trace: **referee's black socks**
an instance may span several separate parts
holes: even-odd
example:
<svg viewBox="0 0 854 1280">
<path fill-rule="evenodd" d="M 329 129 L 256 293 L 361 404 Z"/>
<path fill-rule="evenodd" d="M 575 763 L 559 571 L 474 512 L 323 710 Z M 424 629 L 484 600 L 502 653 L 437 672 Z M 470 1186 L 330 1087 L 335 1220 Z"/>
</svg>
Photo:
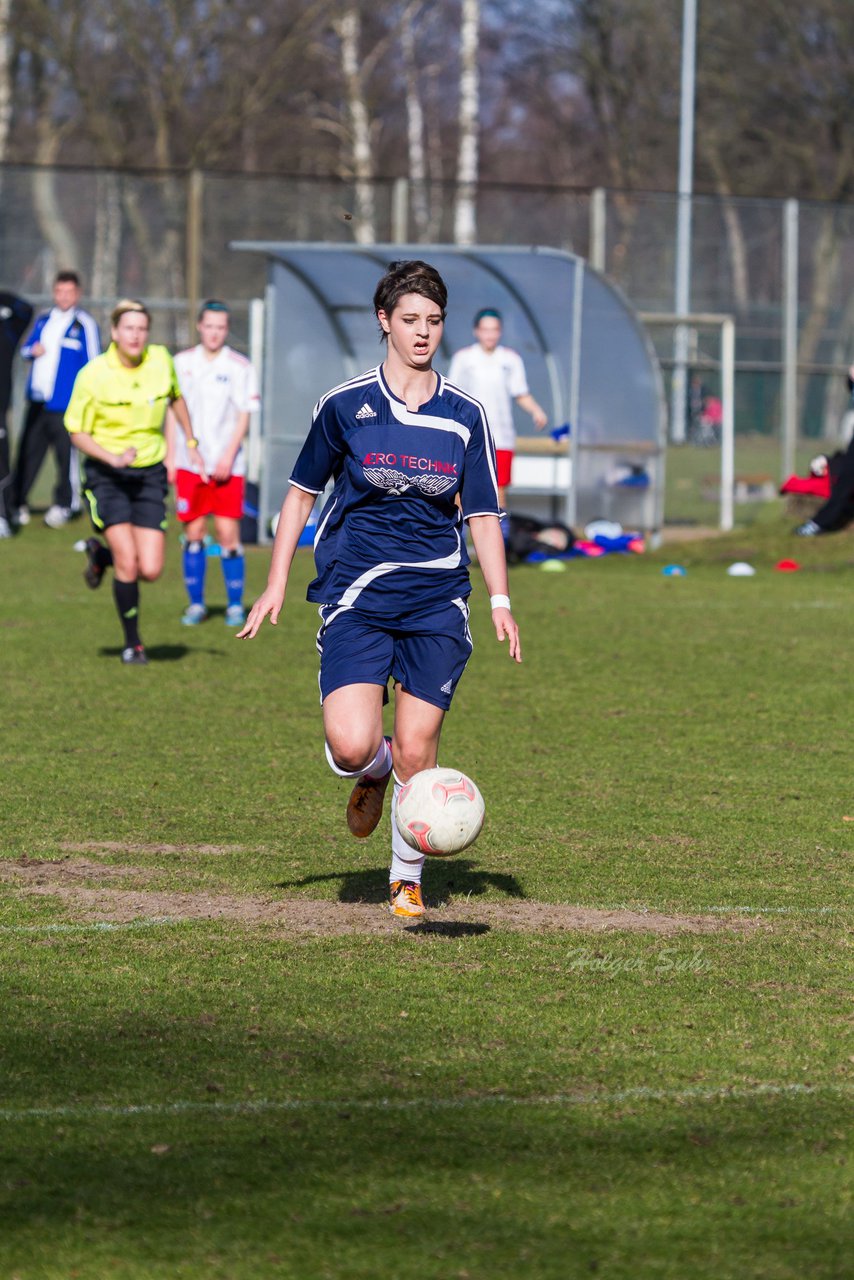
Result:
<svg viewBox="0 0 854 1280">
<path fill-rule="evenodd" d="M 139 603 L 139 589 L 137 581 L 129 582 L 124 582 L 114 578 L 113 583 L 114 598 L 124 631 L 125 639 L 125 647 L 136 647 L 141 644 L 138 627 Z"/>
</svg>

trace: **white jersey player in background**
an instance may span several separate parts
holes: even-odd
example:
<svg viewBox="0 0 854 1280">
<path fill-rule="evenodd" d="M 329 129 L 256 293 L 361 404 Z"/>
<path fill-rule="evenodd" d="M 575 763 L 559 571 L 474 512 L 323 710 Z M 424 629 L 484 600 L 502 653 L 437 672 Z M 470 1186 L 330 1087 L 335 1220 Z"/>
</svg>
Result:
<svg viewBox="0 0 854 1280">
<path fill-rule="evenodd" d="M 169 424 L 167 468 L 176 488 L 178 519 L 184 524 L 186 539 L 183 558 L 184 579 L 189 601 L 181 621 L 186 625 L 198 625 L 208 617 L 205 595 L 206 553 L 204 543 L 208 517 L 213 516 L 215 536 L 221 550 L 221 561 L 227 599 L 225 622 L 228 626 L 242 626 L 245 618 L 243 603 L 245 568 L 243 549 L 240 543 L 240 523 L 243 509 L 245 462 L 243 445 L 252 412 L 260 405 L 255 369 L 245 357 L 227 345 L 230 312 L 224 303 L 209 299 L 200 309 L 197 328 L 201 341 L 196 347 L 178 353 L 174 362 L 183 397 L 189 407 L 198 448 L 207 472 L 207 479 L 193 468 L 183 436 Z"/>
<path fill-rule="evenodd" d="M 449 381 L 470 394 L 483 405 L 495 444 L 497 464 L 499 504 L 505 508 L 505 492 L 511 481 L 512 461 L 516 438 L 513 416 L 513 401 L 531 415 L 536 429 L 541 430 L 547 425 L 547 415 L 529 391 L 523 360 L 517 352 L 501 344 L 502 318 L 497 310 L 487 308 L 478 312 L 474 320 L 475 343 L 456 352 L 452 358 L 447 377 Z"/>
</svg>

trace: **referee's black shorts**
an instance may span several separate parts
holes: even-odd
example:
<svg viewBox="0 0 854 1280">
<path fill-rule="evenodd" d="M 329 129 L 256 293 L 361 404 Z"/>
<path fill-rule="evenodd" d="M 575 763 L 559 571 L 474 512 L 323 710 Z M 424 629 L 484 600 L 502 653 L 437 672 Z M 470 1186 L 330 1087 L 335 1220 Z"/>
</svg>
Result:
<svg viewBox="0 0 854 1280">
<path fill-rule="evenodd" d="M 88 501 L 92 523 L 98 531 L 114 525 L 126 523 L 139 527 L 166 531 L 167 525 L 165 501 L 168 487 L 166 469 L 163 461 L 148 467 L 131 467 L 115 468 L 88 457 L 84 464 L 85 495 Z"/>
</svg>

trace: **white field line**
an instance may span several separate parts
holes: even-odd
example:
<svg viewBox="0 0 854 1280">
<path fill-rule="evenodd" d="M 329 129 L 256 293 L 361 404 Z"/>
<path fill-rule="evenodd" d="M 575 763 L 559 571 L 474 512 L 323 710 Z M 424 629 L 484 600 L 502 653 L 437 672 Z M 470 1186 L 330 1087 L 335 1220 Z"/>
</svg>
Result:
<svg viewBox="0 0 854 1280">
<path fill-rule="evenodd" d="M 838 912 L 845 912 L 852 909 L 844 905 L 792 907 L 787 906 L 777 907 L 755 907 L 734 905 L 736 906 L 712 906 L 699 909 L 697 915 L 706 912 L 715 913 L 768 914 L 792 914 L 796 915 L 817 913 L 822 914 L 830 914 Z"/>
<path fill-rule="evenodd" d="M 135 920 L 127 922 L 57 923 L 51 923 L 28 925 L 0 925 L 0 934 L 58 934 L 88 932 L 110 932 L 145 929 L 194 923 L 199 923 L 188 918 L 172 917 L 156 917 Z"/>
<path fill-rule="evenodd" d="M 122 922 L 52 923 L 25 925 L 0 925 L 0 935 L 68 934 L 89 932 L 106 933 L 188 925 L 220 924 L 223 920 L 197 917 L 175 917 L 163 916 Z M 670 908 L 624 904 L 591 906 L 561 903 L 544 905 L 573 906 L 580 910 L 596 910 L 603 913 L 630 911 L 636 914 L 651 913 L 669 915 L 692 915 L 715 914 L 758 915 L 783 914 L 790 915 L 847 913 L 852 909 L 844 906 L 788 907 L 759 907 L 738 905 L 707 906 L 684 912 L 675 912 Z M 441 920 L 441 907 L 435 915 L 428 915 L 427 920 Z"/>
<path fill-rule="evenodd" d="M 172 1103 L 108 1104 L 86 1104 L 25 1108 L 0 1108 L 0 1121 L 13 1122 L 43 1119 L 72 1119 L 89 1120 L 99 1116 L 114 1117 L 150 1116 L 161 1117 L 201 1114 L 236 1115 L 258 1115 L 287 1112 L 330 1111 L 359 1111 L 367 1113 L 422 1111 L 464 1111 L 485 1108 L 566 1108 L 610 1105 L 634 1102 L 661 1102 L 677 1104 L 696 1102 L 739 1101 L 772 1097 L 850 1096 L 854 1091 L 854 1084 L 760 1084 L 750 1086 L 726 1086 L 673 1089 L 638 1086 L 615 1091 L 564 1093 L 526 1097 L 498 1094 L 467 1098 L 357 1099 L 264 1099 L 227 1102 L 176 1101 Z"/>
<path fill-rule="evenodd" d="M 574 903 L 582 910 L 595 909 L 603 912 L 632 911 L 641 914 L 649 912 L 671 916 L 700 916 L 704 914 L 744 914 L 748 915 L 789 914 L 797 915 L 817 913 L 821 914 L 844 913 L 850 911 L 851 907 L 843 905 L 803 906 L 767 906 L 721 905 L 705 906 L 676 911 L 671 908 L 629 904 L 607 905 L 592 908 Z"/>
</svg>

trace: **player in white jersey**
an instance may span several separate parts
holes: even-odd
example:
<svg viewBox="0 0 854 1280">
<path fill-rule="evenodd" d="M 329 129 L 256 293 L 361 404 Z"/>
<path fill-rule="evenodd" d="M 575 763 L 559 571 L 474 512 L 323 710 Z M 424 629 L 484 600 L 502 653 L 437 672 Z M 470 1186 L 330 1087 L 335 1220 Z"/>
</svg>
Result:
<svg viewBox="0 0 854 1280">
<path fill-rule="evenodd" d="M 380 821 L 385 792 L 393 776 L 395 792 L 418 771 L 436 766 L 442 722 L 471 650 L 467 598 L 471 589 L 464 529 L 467 521 L 491 603 L 493 627 L 514 661 L 521 661 L 518 629 L 510 611 L 504 546 L 500 528 L 494 449 L 482 406 L 438 375 L 431 365 L 443 332 L 447 291 L 436 268 L 418 260 L 392 263 L 374 294 L 374 307 L 388 353 L 380 366 L 327 393 L 315 407 L 311 429 L 294 467 L 278 524 L 267 588 L 254 605 L 238 638 L 254 638 L 266 616 L 277 623 L 296 546 L 317 498 L 331 477 L 336 482 L 319 520 L 315 545 L 316 575 L 307 597 L 320 605 L 320 682 L 327 758 L 336 775 L 356 781 L 347 808 L 348 827 L 356 837 L 368 837 Z M 424 914 L 421 880 L 424 858 L 406 845 L 392 821 L 389 904 L 393 914 L 407 918 Z M 383 736 L 383 706 L 391 678 L 395 700 L 392 738 Z"/>
<path fill-rule="evenodd" d="M 523 360 L 517 352 L 501 344 L 502 318 L 498 310 L 487 308 L 478 312 L 474 321 L 475 343 L 455 353 L 448 371 L 448 380 L 474 396 L 484 407 L 495 442 L 498 472 L 499 500 L 503 509 L 505 502 L 505 489 L 511 483 L 512 462 L 516 438 L 513 416 L 513 401 L 531 415 L 536 429 L 541 430 L 547 425 L 547 415 L 529 391 Z"/>
<path fill-rule="evenodd" d="M 199 450 L 207 471 L 207 480 L 193 468 L 187 453 L 187 444 L 180 432 L 168 431 L 170 449 L 166 465 L 176 486 L 178 519 L 185 525 L 183 572 L 189 603 L 181 619 L 185 625 L 197 625 L 208 617 L 205 596 L 206 554 L 204 540 L 209 515 L 213 517 L 216 540 L 220 546 L 227 601 L 225 620 L 227 626 L 242 626 L 245 619 L 243 600 L 245 566 L 239 531 L 244 498 L 245 454 L 243 445 L 252 412 L 260 405 L 255 370 L 245 357 L 228 346 L 229 310 L 224 303 L 211 299 L 202 305 L 198 319 L 199 345 L 177 354 L 174 362 L 183 396 L 189 408 Z"/>
</svg>

